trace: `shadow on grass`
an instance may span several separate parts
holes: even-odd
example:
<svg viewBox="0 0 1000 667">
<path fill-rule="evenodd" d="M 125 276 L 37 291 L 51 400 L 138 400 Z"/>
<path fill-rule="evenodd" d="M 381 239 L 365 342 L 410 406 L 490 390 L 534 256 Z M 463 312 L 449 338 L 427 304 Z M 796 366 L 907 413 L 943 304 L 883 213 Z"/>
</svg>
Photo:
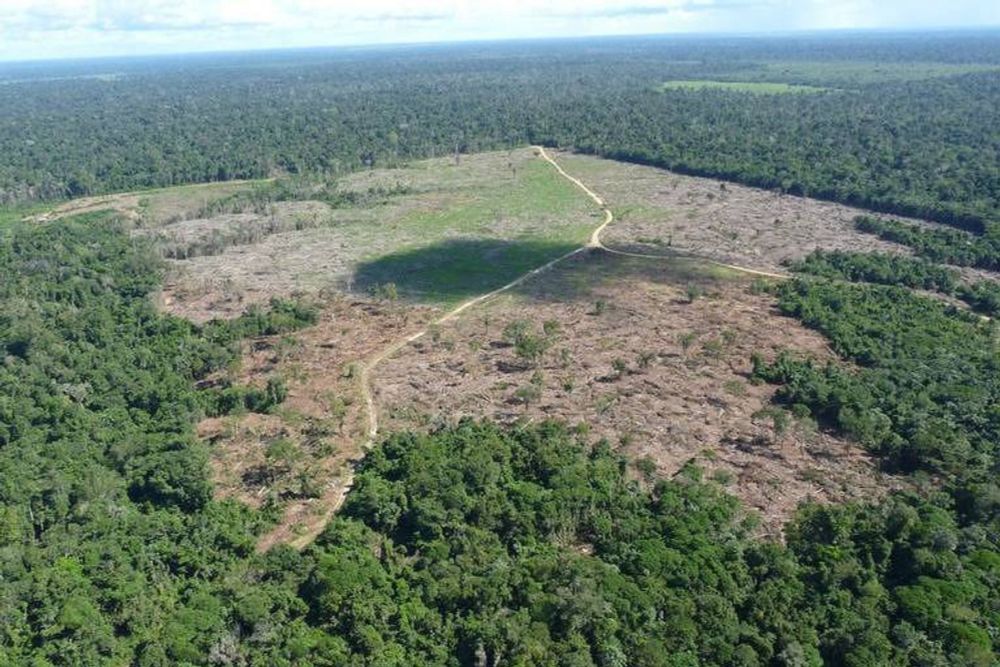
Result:
<svg viewBox="0 0 1000 667">
<path fill-rule="evenodd" d="M 558 302 L 574 300 L 591 301 L 602 298 L 601 292 L 607 287 L 648 283 L 668 286 L 678 289 L 682 295 L 693 286 L 700 294 L 711 294 L 723 283 L 749 280 L 748 276 L 694 258 L 671 254 L 647 258 L 633 258 L 616 255 L 600 250 L 592 250 L 569 259 L 547 274 L 544 280 L 531 280 L 517 287 L 516 292 L 520 297 L 539 301 Z"/>
<path fill-rule="evenodd" d="M 506 284 L 527 272 L 579 247 L 571 243 L 483 239 L 453 239 L 426 246 L 393 253 L 359 265 L 354 275 L 355 289 L 373 292 L 390 283 L 395 285 L 400 298 L 415 301 L 455 302 L 488 292 Z"/>
<path fill-rule="evenodd" d="M 408 301 L 454 303 L 489 292 L 540 266 L 577 248 L 574 244 L 549 242 L 476 239 L 456 239 L 391 254 L 360 265 L 354 276 L 355 289 L 373 292 L 390 283 L 395 285 L 399 297 Z M 667 254 L 656 258 L 627 258 L 596 250 L 588 250 L 575 255 L 546 273 L 544 279 L 526 281 L 514 290 L 519 296 L 541 301 L 589 300 L 600 287 L 621 281 L 645 281 L 674 286 L 684 290 L 691 286 L 710 291 L 714 285 L 735 279 L 746 280 L 746 276 L 692 258 Z"/>
</svg>

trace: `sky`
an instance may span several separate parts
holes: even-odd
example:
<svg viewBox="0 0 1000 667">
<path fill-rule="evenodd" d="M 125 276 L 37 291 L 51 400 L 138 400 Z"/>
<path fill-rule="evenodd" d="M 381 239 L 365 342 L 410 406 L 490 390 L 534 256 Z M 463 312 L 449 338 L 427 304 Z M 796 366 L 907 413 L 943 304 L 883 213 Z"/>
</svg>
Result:
<svg viewBox="0 0 1000 667">
<path fill-rule="evenodd" d="M 608 35 L 684 33 L 741 33 L 844 29 L 908 29 L 1000 26 L 1000 0 L 607 0 L 267 0 L 0 0 L 0 61 L 276 48 Z"/>
</svg>

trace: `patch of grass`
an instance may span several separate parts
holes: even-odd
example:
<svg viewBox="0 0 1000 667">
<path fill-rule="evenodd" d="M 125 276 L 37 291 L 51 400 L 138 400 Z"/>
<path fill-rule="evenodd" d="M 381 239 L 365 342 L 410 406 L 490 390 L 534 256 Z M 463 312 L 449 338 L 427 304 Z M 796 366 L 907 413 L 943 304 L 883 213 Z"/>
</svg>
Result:
<svg viewBox="0 0 1000 667">
<path fill-rule="evenodd" d="M 678 336 L 678 343 L 686 354 L 696 340 L 698 336 L 697 332 L 690 331 L 692 332 L 686 332 Z"/>
<path fill-rule="evenodd" d="M 702 351 L 703 355 L 711 359 L 720 359 L 722 356 L 726 348 L 724 342 L 719 338 L 713 338 L 706 341 L 702 344 Z"/>
<path fill-rule="evenodd" d="M 352 225 L 343 231 L 358 232 L 357 245 L 364 246 L 366 237 L 374 231 L 382 237 L 376 247 L 399 237 L 407 247 L 371 255 L 355 271 L 354 283 L 360 287 L 390 282 L 396 283 L 400 297 L 421 301 L 448 304 L 497 288 L 524 273 L 582 245 L 599 221 L 592 216 L 596 211 L 576 189 L 545 162 L 535 158 L 521 163 L 516 177 L 484 174 L 444 192 L 438 206 L 415 206 L 397 219 L 390 230 L 371 225 Z M 447 178 L 436 186 L 444 189 Z"/>
<path fill-rule="evenodd" d="M 518 173 L 518 177 L 488 184 L 480 182 L 460 189 L 449 206 L 415 209 L 398 221 L 401 226 L 417 228 L 422 234 L 459 233 L 484 233 L 490 235 L 500 235 L 515 222 L 516 228 L 509 229 L 516 235 L 529 234 L 534 238 L 563 240 L 567 235 L 586 240 L 587 235 L 583 232 L 591 227 L 588 221 L 575 220 L 569 231 L 563 225 L 531 224 L 536 221 L 555 218 L 567 212 L 578 210 L 585 201 L 577 191 L 545 162 L 537 159 L 525 163 Z"/>
<path fill-rule="evenodd" d="M 141 195 L 136 202 L 137 207 L 147 221 L 155 225 L 195 215 L 213 203 L 264 185 L 268 181 L 262 180 L 253 181 L 236 181 L 186 185 L 147 190 L 137 193 Z"/>
<path fill-rule="evenodd" d="M 676 80 L 665 82 L 658 87 L 661 92 L 680 90 L 698 91 L 703 90 L 719 90 L 733 92 L 774 95 L 779 94 L 802 93 L 815 93 L 824 92 L 831 89 L 821 87 L 774 82 L 754 81 L 725 81 L 703 80 Z"/>
<path fill-rule="evenodd" d="M 400 194 L 376 200 L 366 197 L 331 208 L 304 212 L 317 218 L 316 223 L 281 234 L 268 234 L 245 245 L 238 258 L 230 253 L 195 258 L 184 265 L 186 282 L 232 280 L 235 289 L 260 289 L 280 291 L 342 289 L 358 294 L 394 282 L 399 299 L 446 306 L 496 288 L 526 272 L 584 244 L 601 220 L 598 209 L 571 183 L 529 149 L 520 149 L 463 156 L 458 166 L 451 157 L 421 161 L 404 168 L 380 169 L 343 175 L 336 181 L 336 190 L 350 193 L 391 192 Z M 296 205 L 321 203 L 307 200 L 279 202 L 293 216 Z M 267 222 L 274 213 L 254 211 L 243 215 Z M 210 227 L 212 220 L 189 226 L 196 230 Z M 152 208 L 157 207 L 157 198 L 143 193 Z M 306 198 L 313 196 L 307 187 L 300 193 Z M 223 217 L 213 224 L 227 224 Z"/>
<path fill-rule="evenodd" d="M 780 61 L 761 63 L 760 68 L 733 74 L 734 79 L 777 81 L 841 87 L 861 86 L 888 82 L 911 81 L 979 72 L 1000 71 L 996 65 L 984 64 L 963 64 L 924 62 L 895 62 L 833 61 L 812 62 L 808 61 Z"/>
<path fill-rule="evenodd" d="M 685 289 L 685 293 L 688 303 L 693 303 L 698 299 L 705 295 L 705 289 L 700 285 L 696 284 L 688 284 Z"/>
<path fill-rule="evenodd" d="M 720 469 L 713 472 L 711 476 L 712 480 L 723 486 L 729 486 L 735 481 L 735 477 L 732 471 Z"/>
<path fill-rule="evenodd" d="M 577 247 L 571 242 L 555 243 L 536 240 L 512 241 L 484 239 L 462 239 L 439 242 L 435 244 L 394 253 L 359 265 L 354 278 L 356 286 L 367 291 L 373 285 L 393 283 L 397 286 L 399 297 L 413 301 L 452 304 L 497 288 L 517 277 Z"/>
<path fill-rule="evenodd" d="M 747 389 L 745 383 L 739 380 L 733 379 L 725 382 L 723 386 L 724 391 L 732 396 L 741 397 L 747 395 Z"/>
<path fill-rule="evenodd" d="M 603 415 L 609 411 L 617 402 L 619 398 L 618 393 L 609 393 L 599 396 L 597 399 L 594 406 L 596 411 L 599 415 Z"/>
<path fill-rule="evenodd" d="M 633 466 L 647 483 L 651 483 L 655 479 L 657 469 L 655 461 L 653 458 L 647 455 L 633 462 Z"/>
</svg>

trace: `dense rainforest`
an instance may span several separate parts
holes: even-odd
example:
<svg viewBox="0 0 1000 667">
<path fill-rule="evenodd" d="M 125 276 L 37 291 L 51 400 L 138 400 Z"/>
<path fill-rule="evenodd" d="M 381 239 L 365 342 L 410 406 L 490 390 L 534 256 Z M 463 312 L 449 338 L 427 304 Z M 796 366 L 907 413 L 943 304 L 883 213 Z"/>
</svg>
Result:
<svg viewBox="0 0 1000 667">
<path fill-rule="evenodd" d="M 1000 283 L 992 279 L 963 281 L 957 271 L 926 260 L 885 253 L 870 253 L 817 250 L 802 260 L 790 264 L 793 271 L 822 277 L 886 285 L 893 285 L 929 291 L 956 298 L 966 303 L 972 310 L 990 317 L 1000 314 Z"/>
<path fill-rule="evenodd" d="M 783 38 L 657 38 L 314 51 L 7 65 L 0 70 L 0 202 L 11 203 L 203 181 L 263 177 L 285 172 L 331 172 L 397 163 L 427 155 L 500 148 L 532 142 L 574 147 L 579 150 L 899 213 L 919 215 L 974 228 L 998 217 L 1000 182 L 996 110 L 1000 104 L 1000 34 L 992 31 L 909 35 L 848 35 Z M 663 89 L 665 80 L 717 80 L 739 82 L 769 81 L 811 85 L 810 93 L 772 94 L 697 88 Z"/>
</svg>

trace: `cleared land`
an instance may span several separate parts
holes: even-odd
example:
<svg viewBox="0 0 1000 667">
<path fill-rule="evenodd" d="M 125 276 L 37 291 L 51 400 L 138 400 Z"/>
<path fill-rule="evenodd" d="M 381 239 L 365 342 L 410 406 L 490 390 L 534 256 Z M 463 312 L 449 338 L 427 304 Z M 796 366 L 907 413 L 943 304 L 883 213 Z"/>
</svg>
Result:
<svg viewBox="0 0 1000 667">
<path fill-rule="evenodd" d="M 361 457 L 367 437 L 367 414 L 358 389 L 360 361 L 385 347 L 411 330 L 423 326 L 433 314 L 432 309 L 365 302 L 344 298 L 329 298 L 319 323 L 292 336 L 264 337 L 247 344 L 242 365 L 226 378 L 235 383 L 262 385 L 271 377 L 282 376 L 290 391 L 280 410 L 271 415 L 241 414 L 204 420 L 198 427 L 199 434 L 213 444 L 213 478 L 217 496 L 237 499 L 254 507 L 278 505 L 282 517 L 277 529 L 267 535 L 259 546 L 263 549 L 277 543 L 295 543 L 313 526 L 321 526 L 346 493 L 349 466 Z"/>
<path fill-rule="evenodd" d="M 787 262 L 800 259 L 817 249 L 868 252 L 872 251 L 911 255 L 909 248 L 858 232 L 854 226 L 854 218 L 871 212 L 852 207 L 704 178 L 682 175 L 654 168 L 564 152 L 555 154 L 561 164 L 601 194 L 616 214 L 616 221 L 603 236 L 604 245 L 621 251 L 668 256 L 688 254 L 721 262 L 781 273 Z M 965 267 L 958 270 L 970 280 L 991 276 L 988 272 Z M 934 223 L 892 216 L 896 219 L 933 227 Z"/>
<path fill-rule="evenodd" d="M 582 426 L 596 439 L 605 438 L 635 461 L 648 457 L 658 475 L 672 476 L 688 463 L 695 463 L 761 514 L 766 531 L 774 535 L 799 503 L 808 498 L 825 501 L 870 497 L 897 483 L 880 473 L 860 447 L 820 432 L 813 423 L 791 420 L 767 408 L 774 388 L 749 383 L 750 354 L 774 355 L 780 349 L 794 349 L 821 359 L 832 357 L 822 337 L 779 315 L 767 295 L 753 294 L 750 278 L 682 259 L 652 261 L 618 257 L 596 250 L 572 259 L 501 299 L 424 338 L 380 366 L 374 385 L 383 430 L 436 427 L 464 417 L 487 417 L 509 424 L 557 417 Z M 546 348 L 537 359 L 525 356 L 505 333 L 513 327 L 526 327 Z"/>
<path fill-rule="evenodd" d="M 968 63 L 909 62 L 821 61 L 776 61 L 759 63 L 757 67 L 731 75 L 733 79 L 743 79 L 749 81 L 784 82 L 800 84 L 805 83 L 846 88 L 857 86 L 892 82 L 915 81 L 980 72 L 1000 71 L 996 65 Z"/>
<path fill-rule="evenodd" d="M 348 468 L 361 454 L 378 427 L 369 389 L 369 369 L 389 350 L 403 349 L 396 341 L 412 338 L 405 330 L 423 332 L 434 311 L 385 303 L 378 305 L 335 300 L 341 307 L 334 316 L 327 312 L 323 323 L 302 333 L 302 337 L 281 337 L 255 341 L 249 348 L 244 372 L 228 380 L 258 385 L 277 373 L 295 386 L 280 412 L 274 415 L 243 415 L 205 421 L 198 430 L 217 445 L 215 482 L 220 495 L 242 499 L 250 504 L 281 503 L 285 509 L 277 528 L 262 539 L 258 548 L 265 549 L 276 543 L 307 544 L 319 531 L 342 501 L 352 477 Z M 404 267 L 417 277 L 422 290 L 412 290 L 413 282 L 401 284 L 404 293 L 425 298 L 430 294 L 445 304 L 468 293 L 488 291 L 509 280 L 511 272 L 521 275 L 566 253 L 555 241 L 558 225 L 549 225 L 543 230 L 533 227 L 541 238 L 524 238 L 523 228 L 515 239 L 502 239 L 504 254 L 517 259 L 524 267 L 504 256 L 476 257 L 481 239 L 463 241 L 458 247 L 451 239 L 388 257 L 393 268 Z M 528 178 L 528 190 L 505 195 L 518 215 L 525 215 L 541 205 L 538 215 L 560 210 L 552 196 L 567 198 L 553 187 L 550 179 Z M 362 274 L 379 265 L 383 258 L 357 269 Z M 394 190 L 427 191 L 422 187 L 396 185 Z M 435 262 L 411 264 L 413 258 L 433 257 Z M 329 373 L 330 367 L 341 369 L 335 377 Z M 518 168 L 508 160 L 514 178 Z M 387 302 L 396 300 L 395 286 Z M 563 175 L 556 177 L 575 188 Z M 441 193 L 439 182 L 431 192 Z M 386 187 L 379 183 L 368 190 Z M 437 288 L 428 293 L 427 284 Z M 242 226 L 253 224 L 244 218 Z M 467 285 L 469 277 L 479 278 Z"/>
<path fill-rule="evenodd" d="M 595 439 L 603 437 L 622 449 L 646 474 L 672 475 L 691 462 L 762 514 L 764 531 L 777 535 L 784 520 L 805 499 L 832 501 L 873 496 L 900 483 L 880 472 L 861 449 L 768 406 L 773 389 L 748 382 L 750 355 L 789 348 L 820 358 L 832 358 L 821 337 L 780 316 L 749 277 L 692 259 L 657 256 L 655 243 L 636 247 L 653 258 L 625 258 L 592 248 L 507 294 L 432 329 L 416 342 L 400 346 L 370 374 L 380 433 L 403 428 L 433 428 L 466 416 L 487 417 L 510 423 L 554 417 L 585 425 Z M 380 350 L 421 330 L 441 311 L 413 305 L 430 299 L 445 305 L 468 293 L 467 288 L 426 290 L 426 261 L 417 263 L 416 289 L 402 279 L 399 288 L 411 298 L 393 302 L 335 300 L 322 324 L 292 337 L 259 342 L 239 380 L 257 384 L 275 372 L 292 379 L 292 395 L 281 414 L 207 421 L 202 432 L 217 443 L 217 482 L 222 493 L 260 504 L 265 497 L 284 505 L 284 521 L 262 543 L 263 548 L 278 542 L 305 543 L 343 498 L 350 462 L 361 455 L 366 435 L 360 367 Z M 443 196 L 432 170 L 456 171 L 446 160 L 427 169 L 409 170 L 429 180 L 408 179 L 406 197 Z M 560 154 L 559 162 L 603 196 L 590 177 L 609 162 Z M 574 232 L 579 240 L 600 222 L 599 210 L 582 192 L 570 190 L 584 207 L 562 209 L 588 223 Z M 542 343 L 543 353 L 526 355 L 510 341 L 510 326 L 527 328 Z M 408 254 L 442 259 L 464 250 L 446 238 Z M 388 171 L 357 176 L 371 187 L 391 187 L 400 174 Z M 551 186 L 527 190 L 526 197 L 540 192 L 540 209 L 549 210 Z M 675 175 L 640 167 L 644 179 L 664 183 Z M 269 453 L 277 444 L 291 451 L 279 466 Z M 446 285 L 469 270 L 460 264 L 439 284 Z M 491 287 L 508 276 L 502 264 L 498 265 Z M 314 230 L 269 235 L 263 242 L 285 234 L 291 238 Z M 752 191 L 766 198 L 749 204 L 765 207 L 771 194 Z M 524 211 L 531 210 L 532 202 L 511 198 Z M 719 255 L 718 260 L 742 261 L 744 257 Z M 756 261 L 752 268 L 781 268 Z M 606 230 L 611 239 L 619 221 Z"/>
<path fill-rule="evenodd" d="M 674 80 L 665 82 L 658 89 L 662 91 L 679 90 L 716 90 L 760 94 L 818 93 L 826 91 L 831 89 L 821 87 L 774 82 L 743 82 L 704 80 Z"/>
<path fill-rule="evenodd" d="M 352 464 L 362 455 L 372 426 L 363 388 L 370 382 L 380 433 L 401 428 L 431 428 L 468 415 L 513 423 L 553 417 L 584 425 L 595 439 L 604 438 L 632 458 L 639 477 L 674 474 L 691 462 L 763 515 L 763 529 L 774 535 L 802 499 L 829 501 L 872 497 L 900 483 L 881 473 L 860 448 L 770 407 L 771 388 L 748 382 L 750 355 L 788 348 L 823 359 L 832 357 L 821 337 L 780 316 L 754 279 L 703 261 L 709 260 L 780 273 L 783 261 L 803 256 L 815 247 L 902 252 L 901 248 L 853 231 L 855 209 L 585 156 L 555 154 L 565 176 L 530 149 L 427 161 L 399 170 L 376 170 L 343 178 L 336 188 L 359 196 L 335 201 L 276 201 L 235 210 L 220 205 L 233 190 L 152 214 L 149 200 L 136 216 L 136 233 L 155 236 L 175 269 L 161 300 L 167 310 L 196 320 L 232 315 L 268 297 L 305 294 L 325 307 L 320 324 L 295 334 L 250 341 L 241 368 L 231 371 L 228 381 L 260 385 L 277 374 L 289 384 L 289 398 L 276 413 L 205 420 L 198 431 L 213 444 L 217 493 L 260 507 L 275 506 L 283 518 L 259 546 L 307 543 L 344 498 Z M 481 294 L 587 243 L 592 247 L 501 296 L 428 328 L 448 307 Z M 577 177 L 611 207 L 617 218 L 601 239 L 612 251 L 637 252 L 646 258 L 620 257 L 595 246 L 590 234 L 605 218 L 600 208 L 570 178 Z M 529 332 L 536 349 L 511 343 L 517 328 Z"/>
<path fill-rule="evenodd" d="M 262 181 L 227 181 L 223 182 L 190 185 L 136 192 L 73 199 L 56 207 L 40 212 L 32 212 L 26 218 L 41 223 L 90 212 L 112 210 L 119 212 L 126 218 L 144 226 L 157 226 L 194 216 L 213 203 L 237 193 L 248 190 Z"/>
<path fill-rule="evenodd" d="M 373 204 L 332 208 L 319 202 L 311 202 L 315 219 L 297 227 L 286 205 L 276 207 L 277 226 L 270 223 L 270 216 L 244 214 L 238 223 L 245 226 L 259 225 L 264 231 L 255 239 L 226 246 L 220 252 L 173 263 L 175 271 L 165 291 L 165 304 L 174 312 L 199 320 L 232 314 L 248 302 L 261 301 L 274 294 L 340 292 L 364 295 L 391 282 L 407 300 L 446 305 L 482 293 L 585 242 L 597 216 L 577 190 L 527 148 L 462 157 L 457 165 L 452 157 L 430 160 L 405 169 L 372 171 L 349 176 L 338 184 L 344 192 L 393 192 Z M 187 238 L 207 234 L 219 224 L 216 218 L 179 222 Z M 181 231 L 166 225 L 157 233 L 170 234 Z"/>
</svg>

